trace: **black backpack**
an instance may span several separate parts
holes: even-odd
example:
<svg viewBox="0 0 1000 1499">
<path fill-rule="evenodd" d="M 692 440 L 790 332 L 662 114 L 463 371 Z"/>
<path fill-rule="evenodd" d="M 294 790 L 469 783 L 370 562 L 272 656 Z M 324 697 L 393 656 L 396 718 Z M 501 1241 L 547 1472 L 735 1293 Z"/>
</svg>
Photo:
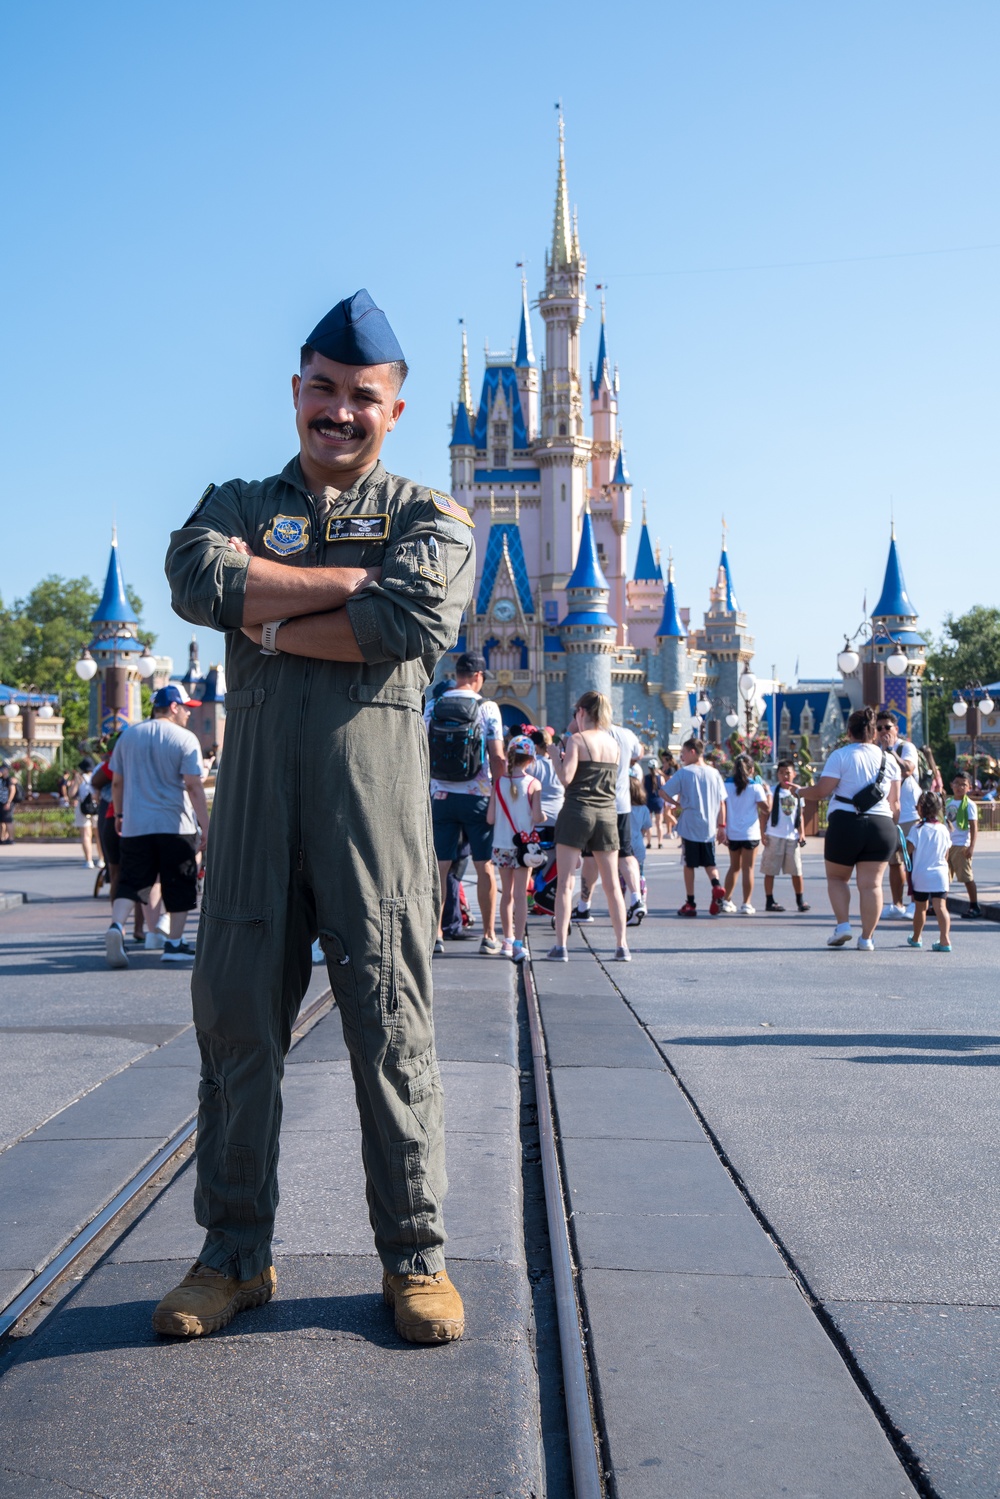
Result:
<svg viewBox="0 0 1000 1499">
<path fill-rule="evenodd" d="M 445 693 L 433 704 L 429 725 L 430 774 L 436 779 L 459 783 L 469 781 L 478 776 L 485 761 L 485 743 L 480 718 L 481 699 L 477 697 Z"/>
</svg>

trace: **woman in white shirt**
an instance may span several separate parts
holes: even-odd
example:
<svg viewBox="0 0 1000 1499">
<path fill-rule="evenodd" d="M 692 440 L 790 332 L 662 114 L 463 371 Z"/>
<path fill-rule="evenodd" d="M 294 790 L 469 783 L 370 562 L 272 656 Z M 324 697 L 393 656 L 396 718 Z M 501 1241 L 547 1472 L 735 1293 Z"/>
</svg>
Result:
<svg viewBox="0 0 1000 1499">
<path fill-rule="evenodd" d="M 882 885 L 889 859 L 898 844 L 899 789 L 900 771 L 897 760 L 875 744 L 876 713 L 870 706 L 852 712 L 848 721 L 849 742 L 831 752 L 818 783 L 802 792 L 804 800 L 816 801 L 829 797 L 828 823 L 824 848 L 830 901 L 837 923 L 827 946 L 840 947 L 851 941 L 850 905 L 850 878 L 856 872 L 862 929 L 856 947 L 869 951 L 874 949 L 873 935 L 882 911 Z"/>
<path fill-rule="evenodd" d="M 757 778 L 754 763 L 749 756 L 742 754 L 735 757 L 732 778 L 726 781 L 727 801 L 727 842 L 730 858 L 730 867 L 725 878 L 725 899 L 721 906 L 721 912 L 732 915 L 737 909 L 732 899 L 738 877 L 742 874 L 743 903 L 739 909 L 741 914 L 747 916 L 755 914 L 752 898 L 755 874 L 754 865 L 761 843 L 763 821 L 770 811 L 771 799 L 767 789 Z"/>
</svg>

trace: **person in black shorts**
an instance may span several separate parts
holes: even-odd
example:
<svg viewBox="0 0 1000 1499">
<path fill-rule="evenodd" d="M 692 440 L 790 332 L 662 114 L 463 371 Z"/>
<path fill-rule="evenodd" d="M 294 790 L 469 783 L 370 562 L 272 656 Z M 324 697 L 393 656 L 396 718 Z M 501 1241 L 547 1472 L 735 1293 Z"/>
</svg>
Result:
<svg viewBox="0 0 1000 1499">
<path fill-rule="evenodd" d="M 882 909 L 882 884 L 891 854 L 899 845 L 898 825 L 900 770 L 897 760 L 875 744 L 875 710 L 866 706 L 851 713 L 848 722 L 849 742 L 831 752 L 819 780 L 810 788 L 801 788 L 798 794 L 807 802 L 829 798 L 828 823 L 824 848 L 829 897 L 837 924 L 826 945 L 837 948 L 850 942 L 852 935 L 850 916 L 850 878 L 855 875 L 859 896 L 862 932 L 857 941 L 858 950 L 874 950 L 874 934 Z"/>
</svg>

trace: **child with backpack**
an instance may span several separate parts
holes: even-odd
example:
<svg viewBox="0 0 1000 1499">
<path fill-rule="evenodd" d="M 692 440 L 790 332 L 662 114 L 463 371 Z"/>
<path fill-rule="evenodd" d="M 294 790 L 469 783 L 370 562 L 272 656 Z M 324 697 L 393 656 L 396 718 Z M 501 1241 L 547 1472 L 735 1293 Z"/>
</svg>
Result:
<svg viewBox="0 0 1000 1499">
<path fill-rule="evenodd" d="M 911 880 L 914 905 L 913 932 L 906 940 L 912 948 L 922 947 L 922 932 L 930 904 L 933 908 L 939 929 L 939 940 L 932 945 L 932 951 L 950 952 L 950 915 L 947 908 L 947 897 L 950 881 L 949 858 L 952 840 L 948 826 L 941 821 L 942 798 L 934 792 L 923 792 L 918 800 L 917 809 L 919 820 L 911 829 L 906 841 L 911 861 Z"/>
<path fill-rule="evenodd" d="M 540 781 L 527 773 L 526 767 L 535 760 L 535 746 L 526 735 L 515 735 L 509 740 L 506 753 L 507 771 L 494 782 L 486 819 L 493 828 L 493 861 L 499 871 L 501 888 L 499 910 L 503 935 L 502 954 L 517 963 L 526 958 L 524 942 L 528 912 L 527 887 L 532 865 L 523 861 L 533 855 L 524 847 L 542 821 Z"/>
</svg>

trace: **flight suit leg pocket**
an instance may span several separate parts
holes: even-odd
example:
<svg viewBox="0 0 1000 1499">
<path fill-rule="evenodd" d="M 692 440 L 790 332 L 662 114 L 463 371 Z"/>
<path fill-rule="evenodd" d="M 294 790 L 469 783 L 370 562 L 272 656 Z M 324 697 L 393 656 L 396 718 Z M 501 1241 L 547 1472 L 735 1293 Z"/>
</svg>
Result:
<svg viewBox="0 0 1000 1499">
<path fill-rule="evenodd" d="M 367 1056 L 358 998 L 357 975 L 348 949 L 343 939 L 336 933 L 321 929 L 318 937 L 326 959 L 331 988 L 340 1015 L 345 1044 L 352 1056 L 363 1062 L 367 1061 Z"/>
<path fill-rule="evenodd" d="M 192 983 L 193 1018 L 199 1032 L 224 1039 L 230 1043 L 260 1045 L 271 1042 L 280 1023 L 281 976 L 276 966 L 270 906 L 252 910 L 215 909 L 206 903 L 202 912 Z"/>
</svg>

